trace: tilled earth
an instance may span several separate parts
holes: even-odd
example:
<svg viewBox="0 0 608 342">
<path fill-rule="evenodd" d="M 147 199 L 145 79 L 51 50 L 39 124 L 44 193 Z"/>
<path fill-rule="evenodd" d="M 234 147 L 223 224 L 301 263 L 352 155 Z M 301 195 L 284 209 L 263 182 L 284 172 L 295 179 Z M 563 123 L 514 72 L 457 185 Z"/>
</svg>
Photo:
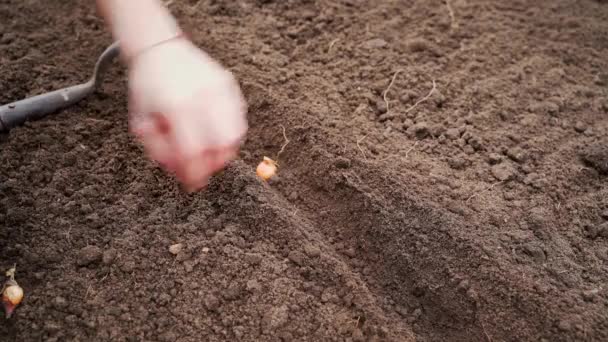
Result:
<svg viewBox="0 0 608 342">
<path fill-rule="evenodd" d="M 74 107 L 16 129 L 0 137 L 0 267 L 5 270 L 17 264 L 17 277 L 27 296 L 12 318 L 0 320 L 0 341 L 607 341 L 608 331 L 608 2 L 598 0 L 510 1 L 490 0 L 240 0 L 175 0 L 169 6 L 198 44 L 235 73 L 248 100 L 250 131 L 240 157 L 214 178 L 208 190 L 190 195 L 148 159 L 127 131 L 126 70 L 117 63 L 97 93 Z M 96 57 L 112 42 L 91 1 L 2 0 L 0 12 L 0 104 L 84 81 L 91 74 Z M 255 177 L 255 167 L 264 156 L 275 157 L 288 137 L 288 143 L 279 158 L 279 176 L 267 183 Z"/>
</svg>

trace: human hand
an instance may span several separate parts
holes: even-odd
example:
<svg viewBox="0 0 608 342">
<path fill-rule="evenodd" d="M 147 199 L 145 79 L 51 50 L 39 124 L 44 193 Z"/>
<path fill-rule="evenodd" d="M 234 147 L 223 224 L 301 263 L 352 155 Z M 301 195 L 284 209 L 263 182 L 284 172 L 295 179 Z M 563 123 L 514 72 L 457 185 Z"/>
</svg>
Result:
<svg viewBox="0 0 608 342">
<path fill-rule="evenodd" d="M 185 38 L 180 38 L 156 46 L 137 56 L 129 64 L 129 73 L 130 129 L 142 143 L 148 156 L 159 163 L 165 170 L 175 175 L 189 192 L 198 190 L 206 186 L 210 177 L 224 167 L 226 163 L 235 157 L 238 152 L 240 141 L 247 132 L 246 114 L 247 108 L 238 84 L 231 73 Z"/>
</svg>

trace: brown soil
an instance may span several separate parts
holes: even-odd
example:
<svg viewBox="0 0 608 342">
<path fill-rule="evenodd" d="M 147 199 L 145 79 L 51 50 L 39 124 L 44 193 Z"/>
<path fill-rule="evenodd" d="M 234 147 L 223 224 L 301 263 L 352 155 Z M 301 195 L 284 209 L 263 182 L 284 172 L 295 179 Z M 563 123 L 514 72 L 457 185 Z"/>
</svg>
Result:
<svg viewBox="0 0 608 342">
<path fill-rule="evenodd" d="M 596 0 L 450 0 L 454 22 L 444 0 L 242 0 L 173 1 L 171 8 L 202 46 L 237 74 L 249 102 L 250 134 L 240 158 L 214 179 L 208 191 L 186 196 L 175 181 L 148 161 L 127 131 L 125 73 L 117 63 L 96 95 L 65 111 L 14 130 L 0 140 L 0 267 L 4 270 L 17 263 L 17 279 L 26 290 L 26 298 L 12 319 L 0 321 L 1 341 L 306 341 L 607 341 L 608 329 L 608 3 Z M 96 57 L 111 41 L 91 1 L 3 0 L 0 11 L 0 104 L 80 82 L 90 75 Z M 282 126 L 290 142 L 280 157 L 280 178 L 266 183 L 255 177 L 254 167 L 265 156 L 274 157 L 283 143 Z M 183 244 L 176 256 L 168 247 Z"/>
</svg>

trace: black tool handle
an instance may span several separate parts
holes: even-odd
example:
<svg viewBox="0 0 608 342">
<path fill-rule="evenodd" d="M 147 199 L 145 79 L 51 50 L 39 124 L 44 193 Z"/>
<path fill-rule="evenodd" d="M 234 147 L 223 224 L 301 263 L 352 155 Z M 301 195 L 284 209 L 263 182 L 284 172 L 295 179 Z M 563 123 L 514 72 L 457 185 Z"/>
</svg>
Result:
<svg viewBox="0 0 608 342">
<path fill-rule="evenodd" d="M 5 105 L 0 106 L 0 132 L 6 132 L 16 126 L 20 125 L 29 120 L 35 120 L 74 104 L 90 94 L 94 91 L 94 83 L 90 80 L 89 82 L 61 89 L 47 93 L 31 97 Z"/>
</svg>

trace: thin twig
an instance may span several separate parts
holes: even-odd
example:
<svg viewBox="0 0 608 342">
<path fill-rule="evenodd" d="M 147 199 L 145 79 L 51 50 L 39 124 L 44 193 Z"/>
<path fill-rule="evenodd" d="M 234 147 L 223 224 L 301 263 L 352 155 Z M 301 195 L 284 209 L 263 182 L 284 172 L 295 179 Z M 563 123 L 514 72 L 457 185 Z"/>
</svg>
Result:
<svg viewBox="0 0 608 342">
<path fill-rule="evenodd" d="M 494 183 L 487 188 L 480 191 L 476 193 L 475 193 L 468 198 L 467 199 L 465 202 L 467 202 L 478 195 L 490 190 L 495 187 L 495 186 L 500 184 L 504 182 L 505 181 L 499 181 Z"/>
<path fill-rule="evenodd" d="M 388 115 L 389 111 L 389 102 L 387 98 L 387 95 L 390 89 L 393 85 L 395 81 L 398 74 L 404 70 L 400 69 L 398 70 L 397 70 L 393 76 L 391 81 L 389 85 L 383 94 L 383 98 L 385 102 L 386 106 L 386 112 Z"/>
<path fill-rule="evenodd" d="M 488 342 L 492 342 L 492 340 L 488 333 L 487 332 L 485 328 L 485 326 L 483 322 L 483 319 L 482 321 L 480 317 L 480 321 L 482 328 L 482 329 L 484 333 L 486 338 L 487 338 Z"/>
<path fill-rule="evenodd" d="M 281 153 L 285 150 L 285 148 L 289 143 L 290 142 L 286 135 L 286 130 L 284 126 L 282 125 L 279 126 L 282 128 L 283 135 L 285 142 L 282 146 L 275 159 L 276 162 L 278 162 L 279 157 Z"/>
<path fill-rule="evenodd" d="M 365 161 L 367 161 L 366 155 L 365 154 L 360 144 L 367 136 L 368 135 L 366 135 L 361 138 L 357 140 L 357 146 L 362 154 Z"/>
<path fill-rule="evenodd" d="M 451 5 L 451 0 L 445 0 L 445 2 L 451 21 L 450 29 L 456 29 L 458 28 L 458 24 L 456 21 L 455 15 L 453 9 Z"/>
<path fill-rule="evenodd" d="M 85 293 L 85 295 L 83 299 L 83 301 L 86 301 L 87 298 L 90 290 L 92 286 L 92 284 L 89 284 Z"/>
<path fill-rule="evenodd" d="M 418 145 L 419 141 L 416 141 L 406 152 L 404 158 L 401 160 L 404 161 L 408 158 L 409 153 Z M 389 156 L 380 160 L 379 161 L 379 162 L 383 162 L 389 159 L 393 158 L 393 156 Z"/>
<path fill-rule="evenodd" d="M 419 141 L 416 141 L 414 145 L 409 149 L 406 152 L 404 159 L 405 161 L 408 158 L 408 154 L 418 145 Z"/>
<path fill-rule="evenodd" d="M 433 86 L 429 93 L 423 98 L 418 101 L 413 105 L 404 112 L 407 113 L 414 109 L 416 107 L 421 103 L 427 100 L 433 94 L 436 89 L 436 84 L 435 80 L 432 81 L 433 85 Z"/>
<path fill-rule="evenodd" d="M 329 45 L 328 52 L 328 53 L 331 52 L 332 47 L 341 39 L 337 38 L 333 40 L 332 40 Z"/>
</svg>

